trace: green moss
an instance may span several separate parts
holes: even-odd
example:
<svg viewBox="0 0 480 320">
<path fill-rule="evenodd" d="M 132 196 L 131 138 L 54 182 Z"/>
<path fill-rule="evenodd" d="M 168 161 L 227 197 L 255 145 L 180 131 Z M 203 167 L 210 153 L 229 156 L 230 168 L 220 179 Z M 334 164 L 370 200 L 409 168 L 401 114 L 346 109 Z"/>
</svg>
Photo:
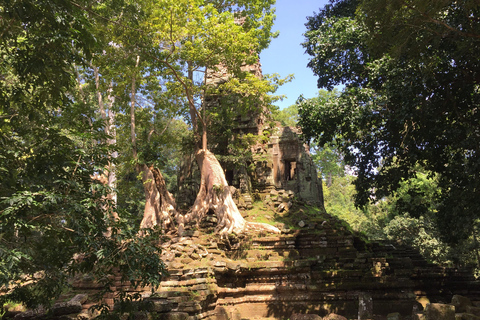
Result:
<svg viewBox="0 0 480 320">
<path fill-rule="evenodd" d="M 20 303 L 14 302 L 8 301 L 10 302 L 6 302 L 3 306 L 3 310 L 6 311 L 22 311 L 20 312 L 26 311 L 26 308 Z"/>
</svg>

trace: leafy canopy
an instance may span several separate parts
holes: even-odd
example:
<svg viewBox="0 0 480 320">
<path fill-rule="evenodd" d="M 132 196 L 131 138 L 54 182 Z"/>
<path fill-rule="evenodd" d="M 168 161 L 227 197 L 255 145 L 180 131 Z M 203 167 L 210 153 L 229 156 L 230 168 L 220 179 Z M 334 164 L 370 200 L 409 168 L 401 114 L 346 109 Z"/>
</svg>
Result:
<svg viewBox="0 0 480 320">
<path fill-rule="evenodd" d="M 307 53 L 312 56 L 309 65 L 318 77 L 318 86 L 328 88 L 342 84 L 346 86 L 339 97 L 321 105 L 305 104 L 299 106 L 300 123 L 306 136 L 315 138 L 321 144 L 335 140 L 344 154 L 346 163 L 358 171 L 356 203 L 361 206 L 390 194 L 400 186 L 401 181 L 414 177 L 418 164 L 430 172 L 439 174 L 439 201 L 438 222 L 448 240 L 454 241 L 471 234 L 473 223 L 480 214 L 479 207 L 480 137 L 478 133 L 480 118 L 478 107 L 480 100 L 480 64 L 477 53 L 480 43 L 479 7 L 476 1 L 362 0 L 333 1 L 317 14 L 308 19 L 305 46 Z"/>
<path fill-rule="evenodd" d="M 238 76 L 224 83 L 218 90 L 230 91 L 242 98 L 244 113 L 256 101 L 272 102 L 268 94 L 276 88 L 275 78 L 258 79 L 241 67 L 258 61 L 258 54 L 276 34 L 271 31 L 274 18 L 273 0 L 216 0 L 96 1 L 84 0 L 74 1 L 0 0 L 0 286 L 11 289 L 8 294 L 0 296 L 0 308 L 6 300 L 25 302 L 28 308 L 47 303 L 60 295 L 70 276 L 83 272 L 91 272 L 108 290 L 110 278 L 106 276 L 116 270 L 135 285 L 158 285 L 164 270 L 155 241 L 159 236 L 156 229 L 148 231 L 143 238 L 137 237 L 133 221 L 140 205 L 132 203 L 132 198 L 119 200 L 117 208 L 109 198 L 113 191 L 93 177 L 114 163 L 121 177 L 128 181 L 133 162 L 161 165 L 178 155 L 174 152 L 169 153 L 169 144 L 188 131 L 184 124 L 170 118 L 186 115 L 189 110 L 191 124 L 200 119 L 204 126 L 208 123 L 201 111 L 201 98 L 207 88 L 203 78 L 208 69 L 218 70 L 219 65 L 226 66 L 228 73 Z M 139 158 L 134 161 L 126 155 L 133 147 L 128 139 L 131 100 L 142 106 L 135 109 Z M 105 103 L 115 100 L 108 108 L 116 113 L 116 145 L 108 144 L 114 137 L 105 133 L 107 123 L 98 112 L 102 96 Z M 118 194 L 128 194 L 132 185 L 119 183 Z M 222 110 L 212 110 L 210 118 L 219 119 Z M 172 128 L 162 137 L 151 133 L 160 132 L 168 126 Z M 116 150 L 122 154 L 116 159 L 111 156 Z M 119 219 L 112 219 L 113 211 L 119 214 Z"/>
<path fill-rule="evenodd" d="M 102 37 L 96 37 L 98 31 L 105 27 L 105 21 L 112 21 L 113 14 L 100 18 L 103 5 L 110 7 L 110 3 L 94 4 L 84 1 L 27 1 L 0 1 L 0 142 L 0 287 L 8 288 L 8 292 L 0 296 L 0 308 L 8 301 L 22 302 L 29 308 L 49 304 L 62 293 L 72 275 L 91 272 L 96 280 L 105 285 L 105 291 L 109 290 L 112 279 L 106 276 L 120 270 L 122 278 L 135 286 L 158 285 L 165 270 L 159 258 L 159 250 L 153 240 L 158 239 L 158 233 L 151 229 L 146 237 L 138 238 L 137 231 L 130 227 L 128 213 L 120 212 L 120 220 L 112 219 L 114 207 L 108 196 L 112 191 L 93 177 L 108 165 L 110 146 L 102 142 L 108 140 L 103 129 L 105 121 L 97 119 L 96 106 L 83 97 L 75 76 L 79 67 L 88 67 L 94 53 L 108 49 Z M 117 4 L 112 6 L 117 14 L 128 7 L 129 3 Z"/>
</svg>

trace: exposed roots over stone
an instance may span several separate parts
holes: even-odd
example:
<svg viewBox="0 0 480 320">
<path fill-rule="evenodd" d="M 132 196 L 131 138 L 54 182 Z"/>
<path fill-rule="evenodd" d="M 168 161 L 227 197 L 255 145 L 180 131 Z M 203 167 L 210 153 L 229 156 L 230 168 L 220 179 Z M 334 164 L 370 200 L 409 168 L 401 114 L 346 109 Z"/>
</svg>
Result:
<svg viewBox="0 0 480 320">
<path fill-rule="evenodd" d="M 264 231 L 277 234 L 281 233 L 281 231 L 277 228 L 271 225 L 263 223 L 249 222 L 247 222 L 247 230 L 251 232 L 259 232 Z"/>
<path fill-rule="evenodd" d="M 226 180 L 224 172 L 214 154 L 207 150 L 199 150 L 196 154 L 196 159 L 201 170 L 201 183 L 199 191 L 192 210 L 185 216 L 179 216 L 179 234 L 183 233 L 183 224 L 191 221 L 199 223 L 210 209 L 217 215 L 218 222 L 216 231 L 223 237 L 231 233 L 239 234 L 247 230 L 254 230 L 281 233 L 278 229 L 270 225 L 259 223 L 252 223 L 245 221 L 233 200 L 231 191 Z"/>
<path fill-rule="evenodd" d="M 139 169 L 141 169 L 146 201 L 143 218 L 140 225 L 140 229 L 153 227 L 159 225 L 165 230 L 172 226 L 173 219 L 177 214 L 175 201 L 173 197 L 168 191 L 163 177 L 159 170 L 156 168 L 144 165 Z"/>
</svg>

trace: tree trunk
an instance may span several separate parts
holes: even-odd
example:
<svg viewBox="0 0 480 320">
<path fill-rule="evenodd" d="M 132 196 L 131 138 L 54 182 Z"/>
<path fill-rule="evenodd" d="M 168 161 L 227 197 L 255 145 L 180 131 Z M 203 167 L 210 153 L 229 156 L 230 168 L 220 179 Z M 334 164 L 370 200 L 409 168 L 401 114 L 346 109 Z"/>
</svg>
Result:
<svg viewBox="0 0 480 320">
<path fill-rule="evenodd" d="M 146 200 L 143 217 L 140 225 L 140 229 L 151 228 L 160 225 L 164 231 L 172 225 L 173 219 L 176 215 L 176 204 L 174 198 L 168 191 L 163 176 L 157 168 L 143 164 L 137 166 L 137 171 L 142 174 L 142 178 Z M 133 157 L 138 164 L 138 155 L 136 137 L 135 114 L 136 92 L 136 77 L 134 72 L 132 78 L 130 104 L 130 112 L 131 140 Z M 140 56 L 136 56 L 136 62 L 135 69 L 139 67 Z"/>
<path fill-rule="evenodd" d="M 173 219 L 176 215 L 176 204 L 174 198 L 168 191 L 163 177 L 157 168 L 156 168 L 143 165 L 138 168 L 142 173 L 142 179 L 145 193 L 146 201 L 143 218 L 140 225 L 140 229 L 149 228 L 159 225 L 165 230 L 172 226 Z"/>
<path fill-rule="evenodd" d="M 231 192 L 220 164 L 212 152 L 204 149 L 199 149 L 195 155 L 201 171 L 201 183 L 199 191 L 192 210 L 186 217 L 185 222 L 194 221 L 198 223 L 203 219 L 207 212 L 211 210 L 216 213 L 218 219 L 217 232 L 223 236 L 232 233 L 239 234 L 249 229 L 260 230 L 276 233 L 281 233 L 277 228 L 267 224 L 247 222 L 242 216 L 233 200 Z M 183 221 L 179 220 L 179 235 L 183 232 Z"/>
<path fill-rule="evenodd" d="M 96 92 L 100 114 L 105 124 L 104 130 L 105 134 L 111 136 L 106 142 L 110 145 L 116 145 L 114 115 L 113 109 L 114 99 L 112 92 L 113 81 L 110 85 L 108 92 L 108 117 L 104 104 L 102 94 L 100 90 L 100 81 L 99 68 L 90 63 L 91 67 L 93 68 L 95 79 Z M 114 209 L 110 210 L 111 218 L 118 221 L 119 217 L 115 210 L 117 203 L 117 195 L 115 191 L 116 183 L 115 164 L 110 160 L 108 165 L 105 169 L 103 174 L 106 178 L 106 182 L 104 182 L 111 190 L 107 198 L 112 204 Z M 117 152 L 115 151 L 109 156 L 113 159 L 117 157 Z"/>
<path fill-rule="evenodd" d="M 106 140 L 109 145 L 117 145 L 116 135 L 115 118 L 115 113 L 113 110 L 113 105 L 116 98 L 112 95 L 113 87 L 113 81 L 112 81 L 107 92 L 108 94 L 107 98 L 108 100 L 108 124 L 105 133 L 111 137 Z M 117 184 L 116 169 L 114 161 L 118 156 L 118 151 L 113 151 L 111 155 L 112 161 L 109 162 L 108 175 L 108 184 L 112 191 L 112 200 L 116 208 L 117 202 L 117 193 L 113 191 L 116 187 Z"/>
</svg>

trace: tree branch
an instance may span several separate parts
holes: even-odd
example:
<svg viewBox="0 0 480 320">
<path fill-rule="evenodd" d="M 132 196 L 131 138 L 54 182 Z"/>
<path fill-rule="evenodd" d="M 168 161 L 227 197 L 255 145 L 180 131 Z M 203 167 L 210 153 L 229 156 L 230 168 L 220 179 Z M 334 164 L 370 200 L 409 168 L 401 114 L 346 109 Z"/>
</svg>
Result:
<svg viewBox="0 0 480 320">
<path fill-rule="evenodd" d="M 444 27 L 448 30 L 457 34 L 464 37 L 470 37 L 478 39 L 480 39 L 480 35 L 472 33 L 466 32 L 464 32 L 453 27 L 449 25 L 443 21 L 430 17 L 428 14 L 417 9 L 413 6 L 406 3 L 406 1 L 403 1 L 403 4 L 408 8 L 413 11 L 415 11 L 425 18 L 428 21 Z"/>
</svg>

